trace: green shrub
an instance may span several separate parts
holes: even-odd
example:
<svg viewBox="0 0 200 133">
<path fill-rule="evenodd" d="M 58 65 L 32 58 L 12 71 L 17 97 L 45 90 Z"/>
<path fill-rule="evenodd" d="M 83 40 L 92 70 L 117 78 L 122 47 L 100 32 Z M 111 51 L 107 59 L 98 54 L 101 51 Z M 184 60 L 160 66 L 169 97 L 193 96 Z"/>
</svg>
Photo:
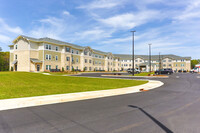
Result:
<svg viewBox="0 0 200 133">
<path fill-rule="evenodd" d="M 13 67 L 11 67 L 11 71 L 13 71 Z"/>
</svg>

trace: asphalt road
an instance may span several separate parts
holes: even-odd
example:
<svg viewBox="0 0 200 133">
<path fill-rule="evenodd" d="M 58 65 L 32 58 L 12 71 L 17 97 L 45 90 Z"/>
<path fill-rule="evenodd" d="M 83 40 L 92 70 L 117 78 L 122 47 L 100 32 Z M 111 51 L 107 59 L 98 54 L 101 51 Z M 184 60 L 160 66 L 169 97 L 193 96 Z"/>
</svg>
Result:
<svg viewBox="0 0 200 133">
<path fill-rule="evenodd" d="M 165 85 L 159 88 L 145 92 L 110 97 L 95 99 L 72 102 L 48 105 L 26 108 L 3 111 L 0 112 L 0 133 L 166 133 L 200 133 L 200 75 L 182 73 L 184 74 L 174 74 L 167 79 L 158 79 L 165 83 Z M 88 75 L 92 77 L 92 74 Z M 93 76 L 97 75 L 99 74 L 95 74 Z"/>
</svg>

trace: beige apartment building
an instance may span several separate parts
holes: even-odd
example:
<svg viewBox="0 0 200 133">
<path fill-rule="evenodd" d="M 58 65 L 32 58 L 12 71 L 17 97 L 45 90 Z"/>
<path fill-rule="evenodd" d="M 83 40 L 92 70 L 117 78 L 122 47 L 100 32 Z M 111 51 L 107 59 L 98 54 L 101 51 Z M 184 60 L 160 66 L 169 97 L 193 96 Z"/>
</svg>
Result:
<svg viewBox="0 0 200 133">
<path fill-rule="evenodd" d="M 54 70 L 58 70 L 58 69 L 66 71 L 78 70 L 83 71 L 116 71 L 125 70 L 132 67 L 132 56 L 130 55 L 113 54 L 109 52 L 104 52 L 97 50 L 93 49 L 88 46 L 85 47 L 65 42 L 49 38 L 40 38 L 38 39 L 20 35 L 13 41 L 13 45 L 10 45 L 10 70 L 12 67 L 14 71 L 40 72 Z M 190 70 L 190 63 L 191 57 L 182 57 L 174 55 L 162 55 L 162 68 L 171 68 L 174 70 Z M 141 69 L 143 71 L 149 71 L 148 56 L 144 55 L 135 55 L 135 68 Z M 152 56 L 152 70 L 158 70 L 159 66 L 158 56 L 154 55 L 156 56 Z"/>
<path fill-rule="evenodd" d="M 159 55 L 152 55 L 151 58 L 151 71 L 154 71 L 159 70 L 159 64 L 161 69 L 168 68 L 170 68 L 174 70 L 174 71 L 183 70 L 190 71 L 191 67 L 191 57 L 183 57 L 175 55 L 170 54 L 168 55 L 161 55 L 159 59 Z M 135 68 L 136 68 L 142 71 L 149 72 L 150 70 L 149 56 L 147 55 L 135 55 L 135 62 L 134 60 Z M 114 54 L 114 56 L 116 56 L 120 58 L 121 60 L 122 69 L 125 70 L 129 69 L 127 68 L 132 68 L 132 55 L 126 55 L 118 54 Z"/>
</svg>

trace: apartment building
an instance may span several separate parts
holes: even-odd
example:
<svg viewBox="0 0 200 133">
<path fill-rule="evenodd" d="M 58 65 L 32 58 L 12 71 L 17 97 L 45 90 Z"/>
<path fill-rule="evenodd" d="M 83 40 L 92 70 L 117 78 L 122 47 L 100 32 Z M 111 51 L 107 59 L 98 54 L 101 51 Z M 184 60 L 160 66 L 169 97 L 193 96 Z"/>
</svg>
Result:
<svg viewBox="0 0 200 133">
<path fill-rule="evenodd" d="M 10 69 L 11 67 L 16 71 L 29 71 L 27 72 L 37 71 L 41 72 L 44 71 L 48 71 L 51 69 L 58 69 L 68 71 L 76 70 L 87 71 L 95 71 L 99 70 L 110 71 L 119 71 L 121 68 L 121 63 L 119 58 L 114 56 L 112 53 L 99 51 L 91 48 L 87 46 L 87 47 L 80 46 L 65 42 L 49 38 L 40 38 L 38 39 L 20 35 L 22 36 L 18 36 L 13 42 L 13 45 L 10 45 Z"/>
<path fill-rule="evenodd" d="M 152 55 L 151 58 L 151 71 L 155 71 L 159 69 L 159 66 L 164 69 L 165 68 L 170 68 L 176 71 L 180 70 L 184 70 L 189 71 L 191 68 L 191 57 L 183 57 L 175 55 L 170 54 L 168 55 L 161 55 L 159 58 L 159 55 Z M 134 64 L 135 64 L 135 68 L 139 69 L 142 71 L 146 71 L 147 73 L 150 69 L 149 56 L 147 55 L 135 55 L 135 59 Z M 114 56 L 116 56 L 120 58 L 121 60 L 121 66 L 123 70 L 127 70 L 128 68 L 132 68 L 132 55 L 114 54 Z"/>
<path fill-rule="evenodd" d="M 49 71 L 53 69 L 58 69 L 66 71 L 78 70 L 85 71 L 116 71 L 125 70 L 132 67 L 132 55 L 113 54 L 109 52 L 105 52 L 93 49 L 88 46 L 85 47 L 65 42 L 49 38 L 38 38 L 40 39 L 20 35 L 13 41 L 13 45 L 9 45 L 10 49 L 10 70 L 12 67 L 14 71 L 21 71 L 34 72 L 39 71 L 37 72 Z M 174 55 L 162 55 L 162 68 L 171 68 L 175 70 L 190 70 L 190 63 L 191 57 L 182 57 Z M 149 64 L 147 55 L 135 55 L 135 68 L 141 69 L 143 71 L 149 71 Z M 154 55 L 156 56 L 152 56 L 152 70 L 158 69 L 159 65 L 158 56 Z"/>
</svg>

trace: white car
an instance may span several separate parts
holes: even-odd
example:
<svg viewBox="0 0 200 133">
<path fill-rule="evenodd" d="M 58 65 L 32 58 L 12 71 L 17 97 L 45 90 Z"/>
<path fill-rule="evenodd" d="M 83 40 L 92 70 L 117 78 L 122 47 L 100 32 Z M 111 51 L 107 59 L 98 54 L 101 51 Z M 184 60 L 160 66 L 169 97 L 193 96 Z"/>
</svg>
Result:
<svg viewBox="0 0 200 133">
<path fill-rule="evenodd" d="M 199 73 L 200 72 L 200 68 L 198 67 L 196 67 L 189 72 L 194 73 Z"/>
</svg>

